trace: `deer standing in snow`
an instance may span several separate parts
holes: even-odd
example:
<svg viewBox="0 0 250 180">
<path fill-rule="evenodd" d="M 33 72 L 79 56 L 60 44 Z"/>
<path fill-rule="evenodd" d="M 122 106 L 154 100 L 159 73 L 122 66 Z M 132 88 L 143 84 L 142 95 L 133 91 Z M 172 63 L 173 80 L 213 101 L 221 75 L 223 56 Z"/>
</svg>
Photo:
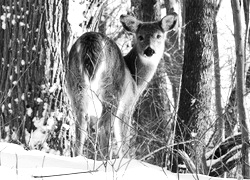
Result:
<svg viewBox="0 0 250 180">
<path fill-rule="evenodd" d="M 160 21 L 152 22 L 142 22 L 131 16 L 127 15 L 121 15 L 120 20 L 124 28 L 135 35 L 135 44 L 131 51 L 124 57 L 115 42 L 104 35 L 96 32 L 88 32 L 84 34 L 75 42 L 70 51 L 68 60 L 66 67 L 66 87 L 72 107 L 75 113 L 76 119 L 76 128 L 75 155 L 81 155 L 83 151 L 83 147 L 87 134 L 87 127 L 90 122 L 97 118 L 97 130 L 99 141 L 100 152 L 104 158 L 109 156 L 111 131 L 113 128 L 120 159 L 128 149 L 129 137 L 129 131 L 131 123 L 131 118 L 136 103 L 139 97 L 153 76 L 162 57 L 164 50 L 166 32 L 172 29 L 176 23 L 177 15 L 174 13 L 164 17 Z"/>
</svg>

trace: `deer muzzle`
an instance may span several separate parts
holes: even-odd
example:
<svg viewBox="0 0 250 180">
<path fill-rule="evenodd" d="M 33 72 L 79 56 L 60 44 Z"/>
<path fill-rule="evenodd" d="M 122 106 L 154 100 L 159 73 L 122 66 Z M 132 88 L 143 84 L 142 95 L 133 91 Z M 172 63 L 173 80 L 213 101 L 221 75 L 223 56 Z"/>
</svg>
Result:
<svg viewBox="0 0 250 180">
<path fill-rule="evenodd" d="M 146 57 L 151 57 L 155 52 L 151 47 L 147 47 L 144 51 L 144 55 L 148 56 Z"/>
</svg>

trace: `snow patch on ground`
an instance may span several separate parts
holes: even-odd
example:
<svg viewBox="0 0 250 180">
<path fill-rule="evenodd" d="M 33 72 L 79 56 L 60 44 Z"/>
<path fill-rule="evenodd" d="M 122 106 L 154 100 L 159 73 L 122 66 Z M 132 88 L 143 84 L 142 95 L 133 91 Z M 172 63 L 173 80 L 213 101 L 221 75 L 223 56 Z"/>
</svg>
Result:
<svg viewBox="0 0 250 180">
<path fill-rule="evenodd" d="M 5 143 L 0 143 L 0 168 L 1 180 L 34 180 L 32 179 L 44 180 L 48 179 L 53 180 L 64 180 L 72 179 L 76 180 L 80 179 L 97 180 L 101 179 L 102 180 L 106 179 L 111 180 L 115 179 L 118 180 L 131 180 L 136 179 L 150 180 L 154 179 L 161 180 L 210 180 L 222 180 L 222 178 L 216 178 L 203 175 L 187 174 L 175 174 L 163 168 L 133 159 L 119 159 L 107 161 L 96 161 L 82 157 L 75 157 L 73 158 L 54 155 L 35 150 L 27 151 L 21 146 L 15 144 Z"/>
</svg>

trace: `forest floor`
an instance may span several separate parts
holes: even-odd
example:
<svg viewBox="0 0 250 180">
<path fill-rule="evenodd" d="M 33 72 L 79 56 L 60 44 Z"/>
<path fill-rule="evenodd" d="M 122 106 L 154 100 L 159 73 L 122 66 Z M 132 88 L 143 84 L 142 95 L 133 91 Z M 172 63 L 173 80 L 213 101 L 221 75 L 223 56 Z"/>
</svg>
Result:
<svg viewBox="0 0 250 180">
<path fill-rule="evenodd" d="M 140 161 L 131 159 L 118 159 L 107 161 L 96 161 L 82 157 L 75 157 L 73 158 L 49 154 L 36 150 L 27 151 L 21 146 L 15 144 L 0 142 L 0 180 L 29 180 L 33 179 L 44 180 L 58 180 L 56 179 L 65 180 L 72 179 L 76 180 L 81 179 L 96 180 L 103 179 L 114 180 L 112 179 L 121 180 L 131 180 L 136 179 L 150 180 L 154 179 L 161 180 L 211 180 L 222 180 L 222 178 L 209 177 L 209 176 L 193 174 L 175 174 L 163 168 Z M 242 179 L 240 176 L 236 179 Z"/>
</svg>

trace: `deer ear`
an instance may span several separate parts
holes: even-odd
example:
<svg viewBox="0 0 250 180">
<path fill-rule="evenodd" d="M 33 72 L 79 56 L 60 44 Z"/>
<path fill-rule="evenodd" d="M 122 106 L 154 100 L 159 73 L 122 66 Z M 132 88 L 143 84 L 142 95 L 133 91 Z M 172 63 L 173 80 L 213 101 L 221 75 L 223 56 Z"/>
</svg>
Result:
<svg viewBox="0 0 250 180">
<path fill-rule="evenodd" d="M 141 22 L 134 17 L 129 15 L 121 15 L 120 17 L 120 21 L 124 28 L 125 29 L 130 32 L 135 33 L 138 28 L 138 27 Z"/>
<path fill-rule="evenodd" d="M 162 18 L 160 22 L 161 26 L 164 31 L 166 31 L 170 30 L 174 28 L 177 22 L 177 17 L 179 16 L 175 13 L 171 13 L 173 14 L 170 14 Z"/>
</svg>

